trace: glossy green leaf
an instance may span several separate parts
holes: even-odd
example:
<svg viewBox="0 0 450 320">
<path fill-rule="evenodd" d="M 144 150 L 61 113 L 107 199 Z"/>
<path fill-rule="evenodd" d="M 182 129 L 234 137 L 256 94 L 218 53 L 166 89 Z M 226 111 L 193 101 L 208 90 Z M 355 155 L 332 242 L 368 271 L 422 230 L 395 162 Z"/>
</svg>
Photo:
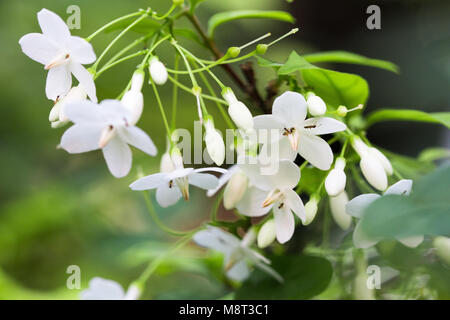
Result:
<svg viewBox="0 0 450 320">
<path fill-rule="evenodd" d="M 286 12 L 282 11 L 275 11 L 253 10 L 239 10 L 235 11 L 230 11 L 218 13 L 214 15 L 209 19 L 208 24 L 208 36 L 213 37 L 215 29 L 220 25 L 234 20 L 243 19 L 270 19 L 288 22 L 293 23 L 295 20 L 292 15 Z"/>
<path fill-rule="evenodd" d="M 378 111 L 372 112 L 367 118 L 367 125 L 369 126 L 375 123 L 385 121 L 392 121 L 396 120 L 405 121 L 411 121 L 422 122 L 435 123 L 442 124 L 448 128 L 450 128 L 450 112 L 427 113 L 422 111 L 417 110 L 403 109 L 383 109 Z"/>
<path fill-rule="evenodd" d="M 383 239 L 397 237 L 405 237 L 421 235 L 439 235 L 450 236 L 450 199 L 449 195 L 450 185 L 450 166 L 446 166 L 422 178 L 413 185 L 413 193 L 409 196 L 393 195 L 383 196 L 370 205 L 363 217 L 361 221 L 363 230 L 370 238 L 379 239 Z"/>
<path fill-rule="evenodd" d="M 441 148 L 435 147 L 437 148 L 428 148 L 422 151 L 419 156 L 418 159 L 419 161 L 430 162 L 443 159 L 447 159 L 450 158 L 450 149 L 446 148 Z"/>
<path fill-rule="evenodd" d="M 236 299 L 245 299 L 256 300 L 260 299 L 281 300 L 311 299 L 326 289 L 331 280 L 333 271 L 331 263 L 327 260 L 323 258 L 312 256 L 299 256 L 278 256 L 273 258 L 272 262 L 272 266 L 276 271 L 280 273 L 284 280 L 281 284 L 260 270 L 255 270 L 251 275 L 236 292 Z"/>
<path fill-rule="evenodd" d="M 351 108 L 361 104 L 365 104 L 369 95 L 369 88 L 367 82 L 361 77 L 357 75 L 320 68 L 310 63 L 300 55 L 293 51 L 284 65 L 278 71 L 279 76 L 293 73 L 299 71 L 301 74 L 307 86 L 311 88 L 314 92 L 325 100 L 327 104 L 336 108 L 340 105 L 344 105 Z"/>
<path fill-rule="evenodd" d="M 383 60 L 369 58 L 364 56 L 349 52 L 343 51 L 329 51 L 325 52 L 322 52 L 305 55 L 303 56 L 305 60 L 311 63 L 342 63 L 363 65 L 368 66 L 375 67 L 383 69 L 396 73 L 400 72 L 398 66 L 391 62 Z"/>
</svg>

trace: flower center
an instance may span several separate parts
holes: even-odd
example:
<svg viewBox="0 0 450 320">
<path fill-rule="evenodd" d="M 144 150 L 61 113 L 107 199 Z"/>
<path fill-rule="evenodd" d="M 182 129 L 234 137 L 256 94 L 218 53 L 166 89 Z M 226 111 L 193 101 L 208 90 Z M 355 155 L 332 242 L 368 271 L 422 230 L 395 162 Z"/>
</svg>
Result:
<svg viewBox="0 0 450 320">
<path fill-rule="evenodd" d="M 265 200 L 262 205 L 263 207 L 267 207 L 271 205 L 276 202 L 280 202 L 280 209 L 283 205 L 284 195 L 279 189 L 276 189 L 271 191 Z"/>
<path fill-rule="evenodd" d="M 115 135 L 116 131 L 113 125 L 110 125 L 108 126 L 102 130 L 101 135 L 99 141 L 99 148 L 104 148 L 112 139 Z"/>
<path fill-rule="evenodd" d="M 47 64 L 45 66 L 45 70 L 48 70 L 55 67 L 63 65 L 69 62 L 70 60 L 70 54 L 68 53 L 63 53 L 58 55 L 55 58 Z"/>
</svg>

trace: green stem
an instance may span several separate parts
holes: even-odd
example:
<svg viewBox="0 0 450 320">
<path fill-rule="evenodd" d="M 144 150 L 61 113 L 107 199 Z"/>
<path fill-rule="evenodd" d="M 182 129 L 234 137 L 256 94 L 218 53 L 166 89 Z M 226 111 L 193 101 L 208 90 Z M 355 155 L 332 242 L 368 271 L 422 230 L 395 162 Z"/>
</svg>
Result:
<svg viewBox="0 0 450 320">
<path fill-rule="evenodd" d="M 96 79 L 103 73 L 113 67 L 121 63 L 136 57 L 139 56 L 146 54 L 149 51 L 147 50 L 142 50 L 132 54 L 131 54 L 120 59 L 110 64 L 105 66 L 97 72 L 94 79 Z"/>
<path fill-rule="evenodd" d="M 178 5 L 172 4 L 171 8 L 163 15 L 162 16 L 158 16 L 155 14 L 151 17 L 154 18 L 156 20 L 162 20 L 166 19 L 176 8 L 177 6 Z"/>
<path fill-rule="evenodd" d="M 221 191 L 219 195 L 216 198 L 213 204 L 210 216 L 211 217 L 211 221 L 216 222 L 217 220 L 217 216 L 221 201 L 222 201 L 224 193 L 224 191 Z"/>
<path fill-rule="evenodd" d="M 172 101 L 172 105 L 171 124 L 172 130 L 175 130 L 176 128 L 176 116 L 178 97 L 178 86 L 174 84 L 173 87 Z M 178 69 L 179 61 L 179 57 L 177 54 L 175 57 L 175 61 L 174 65 L 176 70 Z M 176 82 L 178 80 L 178 76 L 176 73 L 175 78 Z"/>
<path fill-rule="evenodd" d="M 192 90 L 192 89 L 184 85 L 178 81 L 174 78 L 169 75 L 167 78 L 181 89 L 195 96 L 195 95 Z M 201 96 L 205 99 L 217 102 L 224 105 L 227 105 L 226 101 L 216 97 L 204 94 L 201 94 Z"/>
<path fill-rule="evenodd" d="M 171 41 L 171 43 L 179 53 L 183 60 L 189 75 L 194 88 L 199 86 L 198 85 L 197 82 L 193 73 L 190 65 L 182 49 L 176 42 L 177 41 Z"/>
<path fill-rule="evenodd" d="M 144 14 L 147 12 L 140 11 L 129 14 L 118 18 L 106 24 L 100 28 L 92 34 L 86 38 L 86 41 L 90 41 L 97 35 L 102 32 L 109 27 L 123 20 L 140 15 Z"/>
<path fill-rule="evenodd" d="M 136 40 L 129 45 L 124 48 L 105 63 L 105 66 L 109 65 L 113 63 L 124 54 L 139 44 L 147 40 L 153 34 L 149 34 L 147 35 L 142 37 Z"/>
<path fill-rule="evenodd" d="M 157 89 L 155 84 L 154 81 L 151 81 L 151 84 L 154 91 L 157 102 L 158 105 L 160 110 L 163 121 L 167 134 L 170 142 L 171 140 L 171 132 L 167 119 L 162 103 Z"/>
</svg>

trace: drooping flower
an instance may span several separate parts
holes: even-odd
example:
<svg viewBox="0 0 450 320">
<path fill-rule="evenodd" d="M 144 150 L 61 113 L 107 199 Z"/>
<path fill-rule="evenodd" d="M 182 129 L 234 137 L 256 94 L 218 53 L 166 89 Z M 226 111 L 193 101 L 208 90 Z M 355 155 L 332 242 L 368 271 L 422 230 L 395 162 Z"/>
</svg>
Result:
<svg viewBox="0 0 450 320">
<path fill-rule="evenodd" d="M 132 164 L 132 155 L 129 145 L 133 146 L 152 156 L 156 156 L 157 150 L 154 144 L 148 135 L 142 130 L 135 126 L 129 124 L 130 114 L 118 100 L 105 100 L 98 104 L 87 100 L 66 105 L 64 109 L 64 114 L 75 124 L 66 130 L 61 139 L 60 146 L 70 153 L 81 153 L 101 149 L 108 167 L 113 176 L 120 178 L 126 176 L 130 171 Z"/>
<path fill-rule="evenodd" d="M 338 196 L 329 197 L 331 214 L 334 220 L 339 227 L 344 230 L 348 230 L 350 228 L 352 221 L 351 217 L 346 213 L 346 206 L 349 201 L 348 194 L 344 191 L 337 195 Z"/>
<path fill-rule="evenodd" d="M 346 176 L 344 170 L 346 163 L 345 158 L 341 157 L 338 157 L 335 162 L 335 166 L 329 173 L 326 178 L 325 183 L 325 188 L 329 196 L 333 197 L 338 195 L 344 191 L 346 183 Z"/>
<path fill-rule="evenodd" d="M 225 169 L 210 167 L 212 168 L 202 168 L 198 169 L 190 168 L 185 168 L 175 158 L 180 156 L 176 152 L 171 154 L 172 166 L 168 165 L 169 161 L 167 157 L 162 160 L 166 162 L 160 167 L 163 167 L 167 170 L 173 169 L 170 171 L 164 171 L 141 178 L 131 184 L 130 189 L 138 191 L 156 189 L 156 199 L 159 205 L 164 208 L 172 205 L 178 202 L 183 197 L 186 201 L 189 200 L 189 186 L 190 184 L 202 189 L 207 190 L 216 188 L 219 183 L 219 179 L 213 175 L 208 173 L 203 173 L 206 171 L 218 172 L 223 173 L 227 171 Z"/>
<path fill-rule="evenodd" d="M 221 252 L 224 256 L 224 267 L 227 277 L 235 281 L 239 281 L 240 282 L 246 279 L 250 273 L 250 266 L 254 266 L 266 272 L 282 283 L 282 277 L 274 270 L 269 266 L 271 261 L 249 247 L 255 241 L 255 233 L 252 229 L 246 234 L 242 240 L 231 234 L 217 227 L 208 226 L 207 228 L 196 233 L 193 238 L 198 245 Z"/>
<path fill-rule="evenodd" d="M 254 126 L 253 117 L 251 113 L 244 103 L 243 103 L 237 99 L 231 88 L 225 88 L 222 93 L 223 97 L 227 101 L 228 105 L 228 112 L 231 118 L 236 125 L 241 129 L 245 131 L 253 130 Z"/>
<path fill-rule="evenodd" d="M 135 285 L 131 285 L 126 293 L 120 284 L 112 280 L 109 280 L 98 277 L 92 278 L 89 283 L 89 288 L 81 292 L 80 296 L 82 300 L 137 300 L 141 293 L 139 288 Z"/>
<path fill-rule="evenodd" d="M 363 194 L 354 198 L 347 204 L 346 209 L 347 214 L 359 219 L 362 218 L 370 204 L 382 196 L 372 193 L 368 194 Z M 358 222 L 353 233 L 353 241 L 356 248 L 368 248 L 376 244 L 380 240 L 368 238 L 362 230 L 360 222 Z M 388 195 L 392 194 L 409 196 L 412 186 L 412 180 L 404 179 L 399 181 L 387 189 L 384 193 L 384 195 Z M 396 239 L 408 247 L 416 247 L 424 240 L 423 236 L 412 236 L 414 237 L 400 238 Z"/>
<path fill-rule="evenodd" d="M 327 109 L 325 102 L 318 96 L 311 92 L 307 95 L 307 105 L 309 113 L 313 116 L 321 116 L 325 114 Z"/>
<path fill-rule="evenodd" d="M 142 114 L 144 102 L 143 94 L 141 92 L 144 80 L 144 73 L 141 69 L 134 72 L 132 77 L 130 90 L 125 93 L 121 100 L 122 105 L 129 111 L 130 115 L 128 120 L 130 125 L 135 125 L 139 120 Z"/>
<path fill-rule="evenodd" d="M 244 164 L 240 165 L 242 169 L 249 178 L 252 187 L 248 188 L 241 201 L 236 204 L 236 208 L 243 214 L 252 217 L 266 215 L 272 208 L 276 225 L 276 234 L 278 242 L 283 243 L 287 242 L 292 237 L 295 227 L 295 221 L 292 211 L 304 222 L 306 218 L 305 211 L 302 201 L 298 194 L 292 189 L 297 185 L 300 179 L 300 170 L 292 161 L 286 160 L 281 160 L 278 164 L 278 170 L 270 174 L 264 174 L 261 165 Z"/>
<path fill-rule="evenodd" d="M 162 85 L 166 83 L 168 78 L 168 73 L 166 68 L 162 62 L 155 56 L 150 59 L 149 66 L 149 72 L 151 77 L 155 84 Z"/>
<path fill-rule="evenodd" d="M 78 86 L 71 88 L 69 92 L 63 97 L 59 99 L 51 110 L 49 116 L 49 120 L 51 123 L 52 128 L 58 128 L 65 125 L 70 121 L 64 113 L 64 107 L 69 104 L 72 103 L 86 100 L 87 95 L 84 89 L 79 85 Z"/>
<path fill-rule="evenodd" d="M 19 41 L 23 52 L 32 59 L 44 65 L 46 70 L 49 70 L 46 85 L 46 94 L 48 98 L 55 101 L 60 97 L 66 95 L 72 85 L 72 73 L 77 79 L 92 101 L 97 102 L 96 90 L 92 75 L 82 66 L 85 64 L 91 64 L 96 60 L 96 56 L 90 43 L 79 37 L 71 35 L 69 29 L 63 20 L 56 14 L 46 9 L 42 9 L 37 16 L 43 34 L 35 33 L 31 33 L 22 37 Z"/>
<path fill-rule="evenodd" d="M 225 145 L 222 137 L 220 133 L 215 129 L 213 120 L 209 118 L 204 122 L 205 130 L 205 135 L 204 139 L 208 153 L 209 155 L 216 165 L 221 166 L 225 159 Z"/>
<path fill-rule="evenodd" d="M 276 226 L 275 221 L 274 219 L 270 219 L 264 223 L 258 233 L 257 242 L 258 247 L 262 249 L 267 247 L 275 241 L 276 237 Z"/>
<path fill-rule="evenodd" d="M 307 111 L 307 105 L 303 96 L 298 93 L 288 91 L 275 99 L 271 115 L 263 115 L 254 117 L 254 123 L 257 130 L 263 129 L 271 131 L 273 129 L 279 133 L 273 139 L 288 139 L 293 150 L 297 151 L 300 155 L 314 166 L 322 170 L 328 170 L 333 162 L 333 153 L 327 142 L 318 136 L 342 131 L 346 129 L 346 124 L 332 118 L 324 117 L 312 118 L 306 119 Z M 273 140 L 272 135 L 270 134 L 268 139 Z"/>
</svg>

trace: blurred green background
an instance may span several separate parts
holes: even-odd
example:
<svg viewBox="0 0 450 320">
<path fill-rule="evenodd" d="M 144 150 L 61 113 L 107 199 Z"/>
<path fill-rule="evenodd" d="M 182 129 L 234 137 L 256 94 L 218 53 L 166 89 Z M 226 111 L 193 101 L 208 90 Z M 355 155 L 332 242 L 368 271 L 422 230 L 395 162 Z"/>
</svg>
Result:
<svg viewBox="0 0 450 320">
<path fill-rule="evenodd" d="M 25 33 L 40 32 L 35 13 L 46 7 L 65 18 L 67 6 L 75 4 L 81 7 L 81 30 L 72 30 L 73 34 L 85 37 L 113 18 L 150 6 L 163 13 L 170 5 L 170 1 L 139 0 L 131 1 L 2 0 L 0 4 L 0 94 L 1 98 L 0 159 L 0 299 L 55 298 L 78 298 L 79 290 L 66 290 L 66 268 L 70 265 L 80 265 L 83 289 L 91 277 L 98 276 L 116 280 L 125 286 L 137 277 L 149 261 L 168 248 L 173 239 L 159 231 L 146 212 L 142 196 L 128 189 L 128 185 L 136 179 L 139 167 L 147 174 L 158 170 L 159 158 L 150 158 L 137 150 L 133 151 L 133 169 L 125 179 L 114 179 L 109 173 L 100 152 L 72 155 L 56 148 L 64 129 L 51 129 L 47 118 L 53 102 L 47 100 L 44 93 L 46 74 L 41 65 L 23 55 L 17 42 Z M 365 9 L 369 1 L 348 1 L 345 5 L 335 1 L 297 1 L 291 2 L 269 0 L 207 0 L 199 7 L 199 16 L 204 23 L 211 14 L 222 10 L 243 9 L 275 9 L 288 10 L 296 17 L 300 32 L 270 51 L 267 57 L 283 61 L 293 48 L 303 53 L 321 50 L 347 50 L 397 63 L 403 71 L 399 76 L 362 67 L 340 66 L 340 70 L 359 73 L 369 81 L 371 92 L 368 109 L 383 107 L 414 108 L 430 111 L 448 111 L 450 103 L 450 7 L 448 1 L 379 1 L 382 11 L 382 30 L 370 31 L 365 27 Z M 192 245 L 164 263 L 150 280 L 145 296 L 149 298 L 219 298 L 228 293 L 220 275 L 210 271 L 220 270 L 220 260 L 217 255 L 208 256 L 205 264 L 203 251 Z M 446 130 L 426 124 L 377 125 L 368 137 L 380 146 L 414 156 L 424 147 L 449 146 L 450 139 Z M 232 23 L 219 28 L 217 34 L 219 46 L 225 51 L 227 47 L 244 43 L 267 32 L 277 35 L 287 32 L 292 26 L 283 23 L 253 20 Z M 198 225 L 209 212 L 210 202 L 203 193 L 194 193 L 188 205 L 180 203 L 169 209 L 158 211 L 168 225 L 187 229 Z M 138 60 L 117 67 L 100 78 L 96 86 L 100 100 L 117 96 L 127 83 Z M 139 126 L 148 132 L 162 153 L 165 148 L 163 129 L 151 90 L 144 88 L 145 110 Z M 192 128 L 191 116 L 195 109 L 193 97 L 181 95 L 178 127 Z M 97 56 L 116 34 L 110 33 L 96 37 L 93 43 Z M 274 76 L 263 69 L 257 73 L 262 85 Z M 163 90 L 163 98 L 170 102 L 170 85 Z M 159 53 L 161 61 L 170 52 L 163 48 Z M 118 46 L 127 44 L 135 35 L 131 35 Z M 172 64 L 172 56 L 167 56 L 167 63 Z"/>
</svg>

